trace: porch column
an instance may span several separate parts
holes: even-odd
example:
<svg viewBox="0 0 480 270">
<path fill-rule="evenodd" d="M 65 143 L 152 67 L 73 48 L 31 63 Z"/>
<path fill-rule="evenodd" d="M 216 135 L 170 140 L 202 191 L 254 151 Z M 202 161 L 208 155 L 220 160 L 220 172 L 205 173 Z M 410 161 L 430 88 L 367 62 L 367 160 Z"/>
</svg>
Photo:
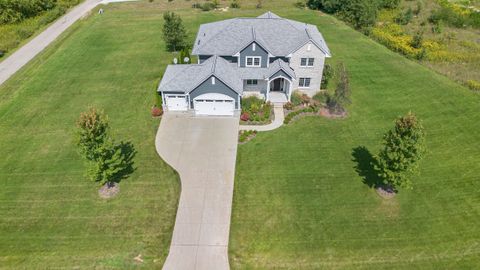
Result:
<svg viewBox="0 0 480 270">
<path fill-rule="evenodd" d="M 269 99 L 270 85 L 270 80 L 267 80 L 267 88 L 266 97 L 266 101 L 270 100 Z"/>
<path fill-rule="evenodd" d="M 292 91 L 293 79 L 289 82 L 289 89 L 288 98 L 288 102 L 292 101 L 291 100 Z"/>
</svg>

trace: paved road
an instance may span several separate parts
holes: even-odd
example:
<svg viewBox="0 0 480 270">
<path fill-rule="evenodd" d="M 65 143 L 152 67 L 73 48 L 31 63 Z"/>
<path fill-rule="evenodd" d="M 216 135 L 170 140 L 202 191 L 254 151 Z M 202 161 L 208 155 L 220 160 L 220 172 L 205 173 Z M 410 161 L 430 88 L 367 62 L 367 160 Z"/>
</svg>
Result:
<svg viewBox="0 0 480 270">
<path fill-rule="evenodd" d="M 87 14 L 92 9 L 99 4 L 102 0 L 86 0 L 86 1 L 77 6 L 46 29 L 41 33 L 0 63 L 0 85 L 2 84 L 16 72 L 32 59 L 53 41 L 63 32 L 76 21 Z"/>
<path fill-rule="evenodd" d="M 162 120 L 156 138 L 156 148 L 161 157 L 179 172 L 181 180 L 182 188 L 170 250 L 163 269 L 186 270 L 229 270 L 228 253 L 228 246 L 235 166 L 238 135 L 238 117 L 219 118 L 209 117 L 195 117 L 184 114 L 165 114 Z"/>
</svg>

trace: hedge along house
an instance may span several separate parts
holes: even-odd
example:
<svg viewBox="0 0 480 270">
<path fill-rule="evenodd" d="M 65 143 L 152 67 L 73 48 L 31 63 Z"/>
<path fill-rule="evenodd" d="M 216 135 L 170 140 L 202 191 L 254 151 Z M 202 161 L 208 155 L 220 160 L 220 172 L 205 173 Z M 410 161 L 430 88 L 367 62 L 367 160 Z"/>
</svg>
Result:
<svg viewBox="0 0 480 270">
<path fill-rule="evenodd" d="M 157 91 L 162 95 L 164 107 L 167 111 L 185 111 L 192 110 L 198 115 L 233 115 L 235 111 L 240 110 L 241 98 L 252 95 L 256 95 L 268 101 L 283 102 L 290 101 L 293 90 L 299 90 L 311 96 L 319 91 L 325 59 L 331 56 L 329 49 L 316 26 L 282 18 L 270 12 L 268 12 L 256 18 L 237 18 L 201 25 L 196 38 L 192 54 L 198 56 L 198 63 L 185 65 L 168 65 Z"/>
</svg>

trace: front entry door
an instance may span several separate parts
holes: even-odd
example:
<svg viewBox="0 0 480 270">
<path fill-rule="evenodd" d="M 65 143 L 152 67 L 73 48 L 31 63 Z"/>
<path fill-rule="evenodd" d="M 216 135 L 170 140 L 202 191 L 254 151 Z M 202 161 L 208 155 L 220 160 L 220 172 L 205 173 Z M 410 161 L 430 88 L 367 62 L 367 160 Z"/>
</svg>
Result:
<svg viewBox="0 0 480 270">
<path fill-rule="evenodd" d="M 282 78 L 278 78 L 273 81 L 273 89 L 272 87 L 271 91 L 283 91 L 284 89 L 283 90 L 284 84 L 284 79 Z"/>
</svg>

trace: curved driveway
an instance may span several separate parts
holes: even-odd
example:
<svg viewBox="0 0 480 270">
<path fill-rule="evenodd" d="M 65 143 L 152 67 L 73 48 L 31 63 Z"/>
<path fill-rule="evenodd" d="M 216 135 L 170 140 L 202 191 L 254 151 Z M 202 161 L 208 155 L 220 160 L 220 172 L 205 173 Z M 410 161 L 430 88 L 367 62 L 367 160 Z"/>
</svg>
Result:
<svg viewBox="0 0 480 270">
<path fill-rule="evenodd" d="M 156 145 L 157 151 L 162 158 L 179 172 L 181 180 L 182 189 L 169 253 L 163 269 L 188 270 L 198 269 L 215 270 L 229 269 L 228 254 L 228 245 L 232 199 L 238 136 L 238 117 L 194 117 L 188 114 L 167 114 L 163 116 L 156 138 Z"/>
</svg>

